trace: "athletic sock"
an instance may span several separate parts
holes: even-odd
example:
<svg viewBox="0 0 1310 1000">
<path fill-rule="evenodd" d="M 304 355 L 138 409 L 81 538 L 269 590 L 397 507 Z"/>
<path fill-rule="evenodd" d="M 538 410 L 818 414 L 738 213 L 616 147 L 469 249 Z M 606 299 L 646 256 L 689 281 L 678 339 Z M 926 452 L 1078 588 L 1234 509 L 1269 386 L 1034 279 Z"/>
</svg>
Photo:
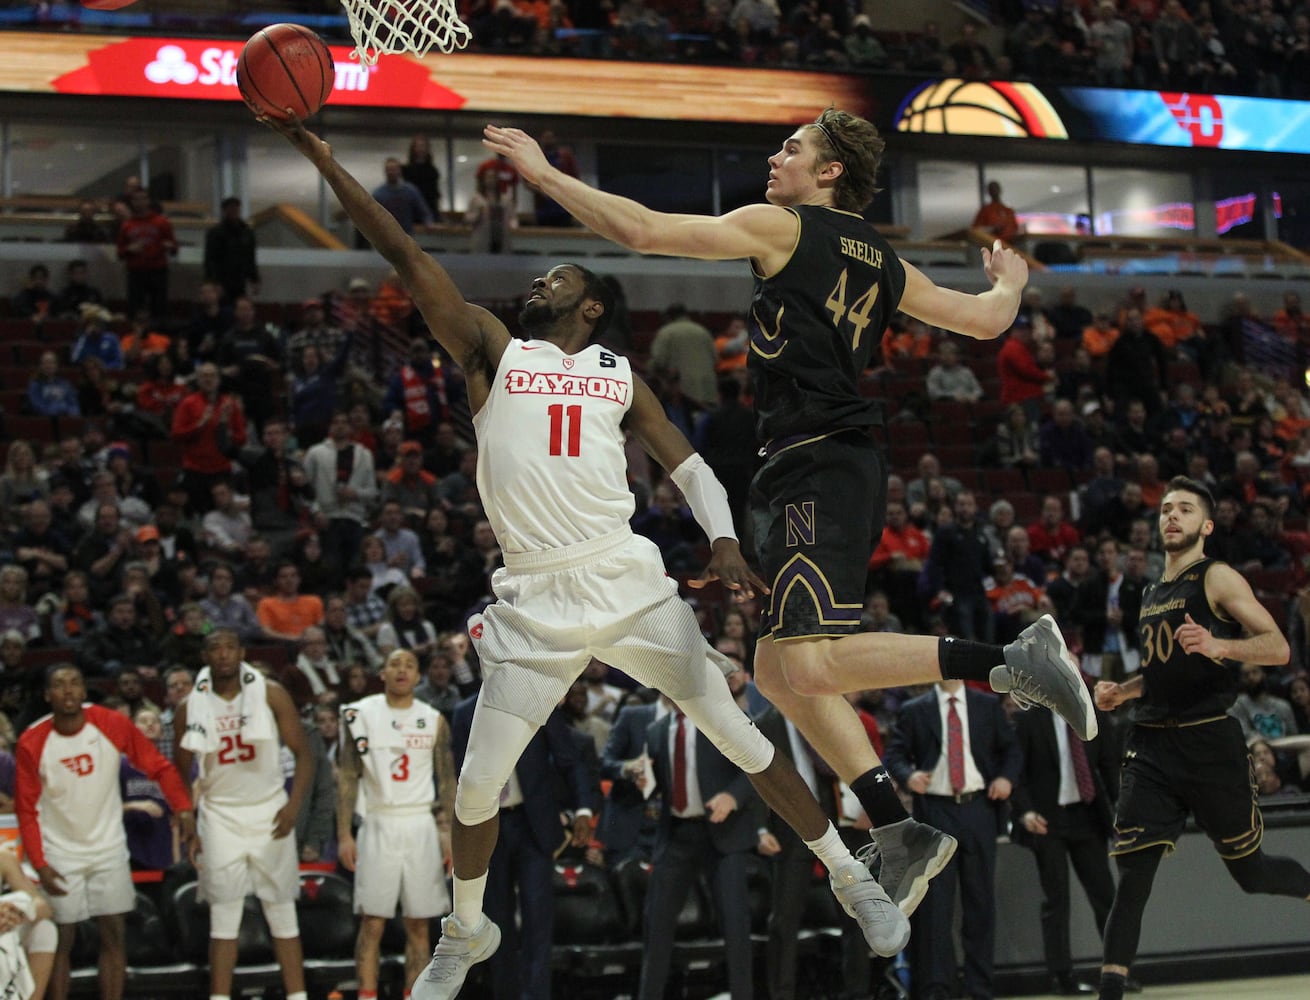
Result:
<svg viewBox="0 0 1310 1000">
<path fill-rule="evenodd" d="M 303 991 L 290 992 L 286 994 L 286 1000 L 307 1000 L 307 992 L 302 990 Z"/>
<path fill-rule="evenodd" d="M 1126 977 L 1117 973 L 1102 971 L 1099 995 L 1099 1000 L 1124 1000 L 1126 981 Z"/>
<path fill-rule="evenodd" d="M 210 994 L 210 1000 L 230 1000 L 230 995 L 226 995 Z"/>
<path fill-rule="evenodd" d="M 360 989 L 357 993 L 357 1000 L 377 1000 L 378 994 L 377 990 L 368 990 Z"/>
<path fill-rule="evenodd" d="M 850 785 L 851 790 L 855 793 L 875 829 L 907 819 L 908 815 L 897 794 L 891 777 L 883 766 L 879 765 L 854 780 Z"/>
<path fill-rule="evenodd" d="M 484 873 L 481 877 L 470 879 L 462 879 L 456 875 L 453 879 L 454 915 L 467 931 L 472 932 L 477 926 L 482 918 L 484 897 L 488 874 Z"/>
<path fill-rule="evenodd" d="M 830 821 L 824 834 L 816 840 L 803 842 L 814 853 L 831 873 L 838 867 L 853 860 L 851 853 L 841 839 L 837 830 Z"/>
<path fill-rule="evenodd" d="M 1004 650 L 1002 646 L 947 636 L 940 639 L 938 647 L 939 666 L 943 679 L 973 680 L 987 682 L 993 668 L 1004 663 Z"/>
</svg>

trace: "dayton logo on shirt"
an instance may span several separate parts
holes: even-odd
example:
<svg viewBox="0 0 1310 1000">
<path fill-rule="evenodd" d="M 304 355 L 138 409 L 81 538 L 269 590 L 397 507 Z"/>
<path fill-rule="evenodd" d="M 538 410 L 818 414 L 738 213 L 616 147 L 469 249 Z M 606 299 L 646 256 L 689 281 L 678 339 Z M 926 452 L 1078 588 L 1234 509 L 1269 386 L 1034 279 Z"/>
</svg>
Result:
<svg viewBox="0 0 1310 1000">
<path fill-rule="evenodd" d="M 606 399 L 626 405 L 629 389 L 628 384 L 622 380 L 604 377 L 553 373 L 532 372 L 516 369 L 506 373 L 505 389 L 512 394 L 519 393 L 592 397 Z"/>
<path fill-rule="evenodd" d="M 94 770 L 94 760 L 89 754 L 79 754 L 71 757 L 61 758 L 60 763 L 75 775 L 80 777 L 90 775 Z"/>
</svg>

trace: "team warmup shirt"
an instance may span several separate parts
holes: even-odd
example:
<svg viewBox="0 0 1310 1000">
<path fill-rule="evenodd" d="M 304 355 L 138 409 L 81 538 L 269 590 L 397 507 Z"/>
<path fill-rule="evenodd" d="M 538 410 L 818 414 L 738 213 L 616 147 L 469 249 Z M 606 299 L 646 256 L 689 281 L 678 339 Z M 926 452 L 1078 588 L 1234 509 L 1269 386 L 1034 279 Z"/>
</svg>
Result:
<svg viewBox="0 0 1310 1000">
<path fill-rule="evenodd" d="M 219 737 L 219 750 L 204 755 L 200 771 L 199 796 L 203 806 L 214 808 L 256 806 L 266 803 L 284 790 L 285 783 L 281 762 L 277 721 L 266 701 L 252 705 L 254 711 L 267 714 L 267 731 L 273 735 L 272 739 L 247 741 L 242 734 L 242 700 L 239 695 L 230 701 L 212 693 L 201 693 L 200 696 L 211 698 L 214 705 L 214 731 Z"/>
<path fill-rule="evenodd" d="M 368 815 L 377 810 L 429 810 L 435 801 L 434 750 L 441 718 L 438 712 L 416 698 L 409 708 L 400 709 L 387 705 L 385 694 L 376 694 L 345 708 L 344 719 L 364 763 L 362 785 Z M 358 717 L 366 713 L 370 724 L 361 725 Z M 380 723 L 389 732 L 373 735 Z M 361 748 L 360 739 L 367 741 Z"/>
<path fill-rule="evenodd" d="M 53 715 L 43 718 L 23 733 L 18 743 L 15 806 L 24 850 L 37 870 L 47 864 L 47 853 L 66 863 L 87 863 L 127 854 L 120 783 L 121 756 L 126 756 L 137 769 L 159 784 L 173 813 L 192 809 L 187 790 L 174 768 L 125 715 L 93 705 L 84 706 L 85 723 L 77 733 L 64 736 L 54 729 Z"/>
<path fill-rule="evenodd" d="M 487 506 L 487 515 L 503 551 L 514 554 L 555 549 L 610 535 L 627 527 L 636 505 L 627 482 L 622 422 L 632 404 L 633 378 L 628 361 L 596 344 L 570 356 L 549 342 L 511 340 L 502 356 L 486 402 L 473 419 L 479 442 L 477 487 Z"/>
</svg>

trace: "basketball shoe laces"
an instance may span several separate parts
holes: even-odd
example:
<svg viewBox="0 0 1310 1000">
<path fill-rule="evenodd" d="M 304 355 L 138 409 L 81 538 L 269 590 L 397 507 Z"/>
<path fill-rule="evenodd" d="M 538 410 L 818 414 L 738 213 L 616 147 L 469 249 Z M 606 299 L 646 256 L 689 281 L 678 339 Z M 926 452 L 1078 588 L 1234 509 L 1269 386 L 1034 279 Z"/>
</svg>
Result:
<svg viewBox="0 0 1310 1000">
<path fill-rule="evenodd" d="M 462 968 L 468 966 L 472 948 L 471 939 L 453 938 L 444 934 L 434 950 L 426 978 L 431 983 L 447 983 L 457 978 Z"/>
</svg>

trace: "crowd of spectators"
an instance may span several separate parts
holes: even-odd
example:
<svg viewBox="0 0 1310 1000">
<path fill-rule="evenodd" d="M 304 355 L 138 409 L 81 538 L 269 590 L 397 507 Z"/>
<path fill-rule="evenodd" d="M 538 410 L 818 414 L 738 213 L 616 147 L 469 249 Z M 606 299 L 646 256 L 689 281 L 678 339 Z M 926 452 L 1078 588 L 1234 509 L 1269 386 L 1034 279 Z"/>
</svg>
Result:
<svg viewBox="0 0 1310 1000">
<path fill-rule="evenodd" d="M 690 4 L 669 0 L 466 0 L 459 11 L 473 31 L 471 50 L 557 56 L 665 60 L 847 71 L 881 70 L 981 79 L 1046 81 L 1301 98 L 1310 97 L 1310 11 L 1292 0 L 996 0 L 976 21 L 965 17 L 957 31 L 944 33 L 935 20 L 912 26 L 874 24 L 859 6 L 836 0 L 711 0 Z M 334 1 L 281 4 L 279 12 L 299 8 L 323 34 L 346 39 L 346 24 Z M 228 11 L 220 2 L 204 15 L 187 7 L 189 29 L 217 33 L 239 32 L 247 6 Z M 77 4 L 33 4 L 33 25 L 76 25 L 83 16 Z"/>
</svg>

